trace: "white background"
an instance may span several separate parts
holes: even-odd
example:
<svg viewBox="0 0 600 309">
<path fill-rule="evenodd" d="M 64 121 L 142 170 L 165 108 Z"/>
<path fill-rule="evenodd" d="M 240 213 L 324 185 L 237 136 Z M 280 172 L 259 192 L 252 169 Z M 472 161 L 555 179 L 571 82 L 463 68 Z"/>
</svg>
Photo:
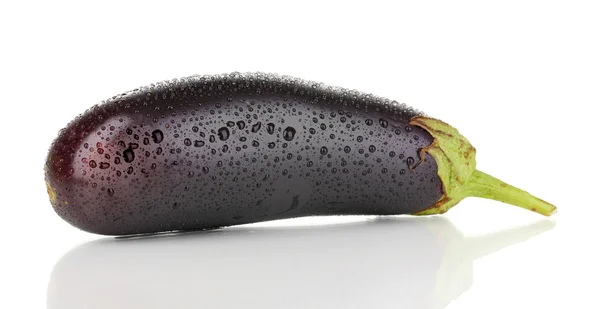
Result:
<svg viewBox="0 0 600 309">
<path fill-rule="evenodd" d="M 598 229 L 598 118 L 596 112 L 600 99 L 600 10 L 596 1 L 518 1 L 367 1 L 335 3 L 320 1 L 283 2 L 247 1 L 146 2 L 104 1 L 91 5 L 83 1 L 8 1 L 0 3 L 0 194 L 1 236 L 0 274 L 0 308 L 450 308 L 600 308 L 597 289 L 599 276 Z M 560 213 L 550 219 L 494 201 L 468 199 L 445 215 L 435 218 L 310 218 L 204 233 L 119 241 L 82 232 L 59 219 L 49 203 L 43 178 L 43 165 L 48 147 L 60 128 L 93 104 L 111 96 L 152 82 L 195 74 L 225 73 L 233 71 L 276 72 L 369 92 L 410 104 L 457 127 L 477 147 L 479 168 L 557 205 Z"/>
</svg>

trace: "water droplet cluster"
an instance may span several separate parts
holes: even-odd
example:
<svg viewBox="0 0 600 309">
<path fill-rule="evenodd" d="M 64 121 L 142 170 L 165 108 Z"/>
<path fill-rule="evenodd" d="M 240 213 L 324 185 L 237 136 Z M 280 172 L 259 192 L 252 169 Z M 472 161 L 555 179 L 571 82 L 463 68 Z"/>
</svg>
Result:
<svg viewBox="0 0 600 309">
<path fill-rule="evenodd" d="M 410 118 L 421 113 L 396 102 L 368 94 L 279 75 L 255 73 L 233 73 L 214 76 L 195 76 L 151 85 L 120 95 L 92 108 L 69 124 L 52 146 L 47 163 L 47 177 L 58 190 L 58 199 L 68 201 L 68 206 L 57 204 L 56 211 L 70 222 L 85 229 L 103 233 L 120 234 L 213 227 L 272 219 L 311 215 L 342 214 L 388 214 L 411 213 L 433 204 L 442 196 L 435 161 L 428 155 L 422 163 L 418 151 L 432 142 L 431 136 L 422 129 L 408 124 Z"/>
</svg>

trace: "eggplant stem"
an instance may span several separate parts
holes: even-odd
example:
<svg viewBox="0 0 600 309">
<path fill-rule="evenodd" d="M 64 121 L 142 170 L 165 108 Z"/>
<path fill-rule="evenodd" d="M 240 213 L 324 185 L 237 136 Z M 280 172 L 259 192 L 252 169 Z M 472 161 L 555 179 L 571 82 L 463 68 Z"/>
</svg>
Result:
<svg viewBox="0 0 600 309">
<path fill-rule="evenodd" d="M 557 211 L 555 206 L 547 202 L 536 197 L 525 191 L 510 185 L 490 175 L 478 170 L 475 170 L 463 188 L 465 197 L 472 196 L 495 200 L 526 209 L 547 216 L 553 215 Z"/>
<path fill-rule="evenodd" d="M 437 119 L 421 116 L 411 118 L 410 124 L 421 128 L 431 134 L 434 139 L 430 145 L 421 149 L 420 154 L 421 162 L 426 160 L 426 154 L 430 155 L 437 163 L 437 172 L 442 184 L 442 197 L 432 206 L 414 214 L 416 215 L 427 215 L 444 213 L 457 204 L 464 198 L 472 196 L 491 199 L 514 205 L 547 216 L 556 213 L 556 207 L 522 190 L 512 186 L 496 178 L 476 169 L 475 149 L 466 138 L 459 133 L 457 129 Z"/>
</svg>

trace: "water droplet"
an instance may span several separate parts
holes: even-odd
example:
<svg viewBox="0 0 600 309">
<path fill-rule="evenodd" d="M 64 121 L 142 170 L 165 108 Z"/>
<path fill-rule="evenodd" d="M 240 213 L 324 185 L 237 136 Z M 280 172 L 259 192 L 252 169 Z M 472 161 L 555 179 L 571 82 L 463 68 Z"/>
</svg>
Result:
<svg viewBox="0 0 600 309">
<path fill-rule="evenodd" d="M 324 146 L 322 148 L 321 146 L 320 152 L 322 155 L 326 155 L 328 152 L 328 148 Z"/>
<path fill-rule="evenodd" d="M 368 149 L 369 149 L 369 152 L 374 153 L 376 151 L 376 147 L 374 145 L 370 145 Z"/>
<path fill-rule="evenodd" d="M 317 131 L 313 128 L 310 128 L 309 131 L 311 134 L 315 134 L 316 132 Z"/>
<path fill-rule="evenodd" d="M 246 125 L 244 121 L 238 121 L 237 123 L 237 127 L 241 130 L 245 128 Z"/>
<path fill-rule="evenodd" d="M 344 149 L 345 154 L 346 153 L 350 153 L 351 149 L 351 147 L 349 146 L 345 146 Z"/>
<path fill-rule="evenodd" d="M 110 164 L 106 162 L 101 162 L 99 166 L 101 170 L 102 169 L 108 169 L 110 166 Z"/>
<path fill-rule="evenodd" d="M 209 141 L 212 143 L 214 143 L 216 140 L 215 136 L 213 135 L 212 134 L 209 138 Z"/>
<path fill-rule="evenodd" d="M 385 174 L 389 171 L 388 170 L 387 168 L 383 168 L 382 171 L 383 174 Z"/>
<path fill-rule="evenodd" d="M 123 153 L 124 160 L 126 163 L 130 163 L 134 160 L 135 156 L 135 155 L 132 149 L 128 148 Z"/>
<path fill-rule="evenodd" d="M 145 145 L 149 145 L 150 141 L 149 142 L 149 138 L 145 137 L 143 140 L 143 144 Z"/>
<path fill-rule="evenodd" d="M 193 126 L 192 129 L 193 132 L 197 133 L 199 131 L 199 127 L 195 126 Z"/>
<path fill-rule="evenodd" d="M 195 174 L 194 173 L 193 171 L 189 171 L 187 175 L 189 179 L 190 178 L 193 178 Z"/>
<path fill-rule="evenodd" d="M 219 129 L 218 132 L 219 139 L 222 141 L 226 141 L 229 137 L 230 133 L 228 128 L 227 127 L 223 127 Z"/>
<path fill-rule="evenodd" d="M 91 168 L 95 168 L 97 167 L 97 163 L 93 160 L 91 160 L 90 162 L 89 160 L 89 165 Z"/>
<path fill-rule="evenodd" d="M 296 131 L 293 127 L 288 127 L 284 130 L 283 134 L 283 138 L 287 141 L 291 141 L 294 138 Z"/>
<path fill-rule="evenodd" d="M 222 148 L 222 152 L 224 152 L 224 153 L 228 151 L 228 146 L 227 145 L 223 145 Z"/>
<path fill-rule="evenodd" d="M 204 141 L 196 140 L 194 142 L 194 146 L 197 147 L 201 147 L 205 145 L 205 142 Z"/>
<path fill-rule="evenodd" d="M 401 169 L 400 171 L 400 175 L 404 175 L 406 172 L 406 170 L 405 169 Z"/>
<path fill-rule="evenodd" d="M 413 166 L 414 162 L 414 158 L 412 157 L 408 157 L 406 160 L 407 165 L 410 169 Z"/>
<path fill-rule="evenodd" d="M 159 146 L 156 150 L 156 154 L 159 155 L 162 153 L 163 149 L 160 147 Z"/>
<path fill-rule="evenodd" d="M 234 127 L 235 126 L 235 122 L 231 121 L 229 121 L 226 123 L 228 127 Z"/>
<path fill-rule="evenodd" d="M 388 126 L 388 121 L 382 118 L 379 119 L 379 123 L 383 128 L 387 128 Z"/>
<path fill-rule="evenodd" d="M 187 137 L 184 141 L 184 143 L 186 146 L 190 146 L 192 145 L 192 141 L 188 138 Z"/>
<path fill-rule="evenodd" d="M 126 133 L 129 135 L 133 134 L 133 130 L 129 128 L 127 130 L 126 128 Z"/>
<path fill-rule="evenodd" d="M 326 126 L 323 122 L 320 126 L 321 129 L 324 130 L 326 129 Z"/>
<path fill-rule="evenodd" d="M 366 119 L 365 122 L 368 126 L 371 126 L 373 124 L 373 120 L 371 119 Z"/>
<path fill-rule="evenodd" d="M 255 141 L 252 142 L 252 146 L 257 147 L 259 146 L 259 142 L 255 140 Z"/>
<path fill-rule="evenodd" d="M 267 126 L 267 131 L 269 134 L 273 134 L 275 129 L 275 125 L 272 123 L 268 123 Z"/>
<path fill-rule="evenodd" d="M 393 157 L 397 154 L 393 151 L 391 151 L 389 154 L 390 157 Z"/>
<path fill-rule="evenodd" d="M 133 167 L 129 167 L 127 170 L 127 172 L 130 176 L 132 174 L 134 170 Z"/>
<path fill-rule="evenodd" d="M 275 147 L 275 143 L 274 142 L 270 142 L 269 144 L 268 142 L 268 148 L 273 149 Z"/>
<path fill-rule="evenodd" d="M 209 168 L 205 166 L 205 167 L 202 168 L 203 173 L 206 174 L 209 172 Z"/>
<path fill-rule="evenodd" d="M 362 142 L 363 141 L 363 137 L 362 136 L 358 136 L 357 139 L 358 142 Z"/>
<path fill-rule="evenodd" d="M 107 194 L 110 196 L 113 196 L 114 194 L 114 189 L 110 188 L 107 190 Z"/>
<path fill-rule="evenodd" d="M 159 143 L 163 141 L 164 136 L 162 131 L 157 129 L 158 130 L 154 130 L 151 135 L 152 135 L 152 138 L 155 143 Z"/>
<path fill-rule="evenodd" d="M 252 126 L 251 131 L 252 133 L 256 133 L 260 130 L 261 126 L 261 122 L 258 122 L 253 125 Z"/>
</svg>

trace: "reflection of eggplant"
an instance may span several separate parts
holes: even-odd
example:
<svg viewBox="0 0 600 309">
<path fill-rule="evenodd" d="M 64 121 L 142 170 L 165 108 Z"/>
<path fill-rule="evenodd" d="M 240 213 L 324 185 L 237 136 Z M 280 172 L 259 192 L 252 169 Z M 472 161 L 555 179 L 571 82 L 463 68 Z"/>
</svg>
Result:
<svg viewBox="0 0 600 309">
<path fill-rule="evenodd" d="M 298 308 L 442 308 L 469 288 L 472 280 L 473 260 L 550 229 L 554 226 L 552 221 L 543 221 L 527 226 L 473 238 L 465 238 L 445 217 L 414 219 L 384 218 L 366 222 L 317 227 L 273 228 L 239 227 L 216 231 L 185 234 L 174 237 L 163 237 L 124 239 L 102 239 L 85 244 L 71 251 L 57 263 L 51 276 L 48 292 L 48 307 L 65 309 L 82 308 Z"/>
</svg>

